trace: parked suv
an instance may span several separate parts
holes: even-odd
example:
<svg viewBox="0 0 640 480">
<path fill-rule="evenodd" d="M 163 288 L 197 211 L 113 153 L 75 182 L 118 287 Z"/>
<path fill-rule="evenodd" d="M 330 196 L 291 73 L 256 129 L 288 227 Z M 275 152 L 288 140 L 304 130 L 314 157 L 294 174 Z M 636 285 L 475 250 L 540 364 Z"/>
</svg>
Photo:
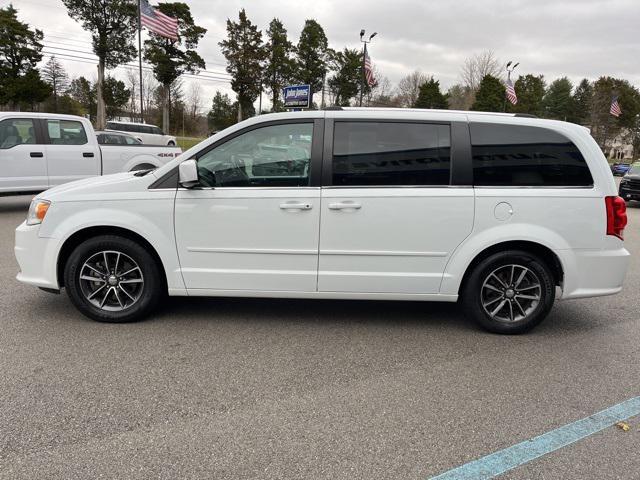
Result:
<svg viewBox="0 0 640 480">
<path fill-rule="evenodd" d="M 107 130 L 121 132 L 130 134 L 140 141 L 141 143 L 149 145 L 160 145 L 177 146 L 176 137 L 165 134 L 158 126 L 141 123 L 128 122 L 108 121 L 106 127 Z"/>
<path fill-rule="evenodd" d="M 626 200 L 640 200 L 640 162 L 635 162 L 630 168 L 620 182 L 619 189 L 619 196 Z"/>
<path fill-rule="evenodd" d="M 113 322 L 137 320 L 150 312 L 164 295 L 410 300 L 461 302 L 467 314 L 490 332 L 519 333 L 534 327 L 547 316 L 557 296 L 567 299 L 614 294 L 621 290 L 630 256 L 622 244 L 627 215 L 606 160 L 587 130 L 574 124 L 503 114 L 397 109 L 344 109 L 263 115 L 245 121 L 212 136 L 163 167 L 143 175 L 128 173 L 81 181 L 47 191 L 34 199 L 27 220 L 16 229 L 16 254 L 21 269 L 19 280 L 54 292 L 64 287 L 79 310 L 94 320 Z"/>
</svg>

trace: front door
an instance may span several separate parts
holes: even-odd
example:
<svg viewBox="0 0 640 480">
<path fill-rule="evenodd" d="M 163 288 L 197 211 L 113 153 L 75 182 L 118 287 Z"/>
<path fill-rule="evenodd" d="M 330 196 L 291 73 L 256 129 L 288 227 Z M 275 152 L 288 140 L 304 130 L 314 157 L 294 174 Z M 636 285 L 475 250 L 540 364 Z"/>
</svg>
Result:
<svg viewBox="0 0 640 480">
<path fill-rule="evenodd" d="M 388 294 L 438 294 L 446 263 L 452 253 L 472 230 L 474 202 L 473 188 L 454 188 L 450 187 L 451 157 L 450 128 L 449 124 L 359 121 L 336 121 L 333 127 L 333 155 L 328 160 L 325 178 L 332 185 L 322 191 L 321 227 L 318 288 L 320 292 L 340 292 Z M 326 135 L 330 137 L 330 127 Z"/>
<path fill-rule="evenodd" d="M 10 118 L 0 121 L 0 192 L 37 191 L 47 190 L 48 186 L 46 156 L 45 147 L 36 135 L 37 127 L 36 120 L 28 118 Z"/>
<path fill-rule="evenodd" d="M 297 122 L 268 124 L 247 129 L 197 156 L 200 187 L 191 189 L 178 188 L 175 209 L 176 240 L 184 282 L 191 293 L 220 290 L 316 292 L 320 203 L 319 179 L 314 172 L 319 170 L 322 141 L 322 120 Z"/>
</svg>

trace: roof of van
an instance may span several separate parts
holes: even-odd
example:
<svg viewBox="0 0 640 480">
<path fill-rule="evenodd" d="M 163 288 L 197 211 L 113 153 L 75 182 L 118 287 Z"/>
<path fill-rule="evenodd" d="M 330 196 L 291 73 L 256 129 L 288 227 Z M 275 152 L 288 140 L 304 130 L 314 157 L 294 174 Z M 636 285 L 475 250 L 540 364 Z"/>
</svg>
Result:
<svg viewBox="0 0 640 480">
<path fill-rule="evenodd" d="M 133 122 L 127 121 L 113 120 L 109 120 L 107 123 L 123 124 L 139 126 L 144 126 L 157 127 L 156 125 L 145 123 Z"/>
<path fill-rule="evenodd" d="M 535 115 L 519 113 L 488 112 L 480 111 L 457 110 L 441 109 L 425 109 L 413 108 L 391 107 L 329 107 L 325 110 L 344 111 L 384 112 L 395 111 L 407 112 L 438 113 L 471 114 L 478 115 L 516 117 L 537 118 Z"/>
</svg>

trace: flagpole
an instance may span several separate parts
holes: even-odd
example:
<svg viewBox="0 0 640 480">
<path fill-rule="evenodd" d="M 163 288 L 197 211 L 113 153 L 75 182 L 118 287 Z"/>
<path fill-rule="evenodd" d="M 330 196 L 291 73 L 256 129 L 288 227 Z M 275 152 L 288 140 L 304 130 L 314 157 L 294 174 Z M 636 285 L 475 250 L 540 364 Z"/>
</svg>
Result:
<svg viewBox="0 0 640 480">
<path fill-rule="evenodd" d="M 361 74 L 361 86 L 360 91 L 359 106 L 362 107 L 365 81 L 365 66 L 367 51 L 367 42 L 365 41 L 364 43 L 362 59 Z"/>
<path fill-rule="evenodd" d="M 141 122 L 144 123 L 144 103 L 143 88 L 142 49 L 141 32 L 142 28 L 141 21 L 141 0 L 138 0 L 137 5 L 138 3 L 138 47 L 139 65 L 140 87 L 140 114 Z"/>
</svg>

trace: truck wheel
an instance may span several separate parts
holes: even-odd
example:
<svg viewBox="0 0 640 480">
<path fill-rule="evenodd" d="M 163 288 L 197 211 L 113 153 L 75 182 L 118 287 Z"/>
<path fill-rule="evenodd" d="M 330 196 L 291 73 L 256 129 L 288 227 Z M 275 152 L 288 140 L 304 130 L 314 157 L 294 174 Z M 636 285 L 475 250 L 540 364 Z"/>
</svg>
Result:
<svg viewBox="0 0 640 480">
<path fill-rule="evenodd" d="M 105 235 L 92 238 L 79 245 L 71 254 L 64 268 L 64 279 L 67 292 L 74 305 L 86 316 L 96 321 L 119 323 L 138 320 L 148 314 L 159 302 L 164 293 L 164 284 L 159 266 L 149 252 L 139 244 L 127 238 L 111 235 Z"/>
<path fill-rule="evenodd" d="M 555 284 L 552 273 L 546 263 L 534 255 L 527 252 L 514 250 L 496 253 L 480 262 L 471 273 L 462 291 L 462 303 L 466 314 L 483 328 L 493 333 L 508 334 L 517 334 L 526 332 L 544 320 L 552 308 L 555 297 Z"/>
</svg>

